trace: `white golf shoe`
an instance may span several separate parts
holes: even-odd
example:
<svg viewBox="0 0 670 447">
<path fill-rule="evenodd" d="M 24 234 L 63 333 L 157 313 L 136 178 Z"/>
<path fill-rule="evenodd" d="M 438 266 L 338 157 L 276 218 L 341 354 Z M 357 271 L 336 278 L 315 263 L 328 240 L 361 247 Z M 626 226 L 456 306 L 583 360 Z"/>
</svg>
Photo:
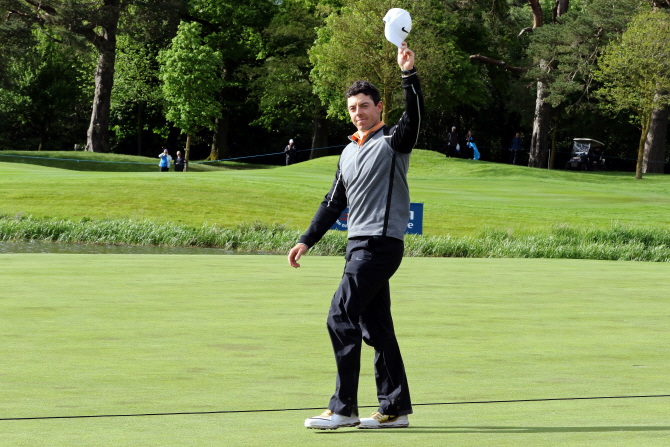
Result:
<svg viewBox="0 0 670 447">
<path fill-rule="evenodd" d="M 385 415 L 375 411 L 370 418 L 364 418 L 360 419 L 360 425 L 358 425 L 358 429 L 368 429 L 391 428 L 405 428 L 409 426 L 408 416 L 406 415 L 399 416 Z"/>
<path fill-rule="evenodd" d="M 326 410 L 321 415 L 309 418 L 305 420 L 305 427 L 309 429 L 318 429 L 325 430 L 329 429 L 333 430 L 342 427 L 354 427 L 359 425 L 360 421 L 358 415 L 354 414 L 351 416 L 345 416 L 334 413 L 330 410 Z"/>
</svg>

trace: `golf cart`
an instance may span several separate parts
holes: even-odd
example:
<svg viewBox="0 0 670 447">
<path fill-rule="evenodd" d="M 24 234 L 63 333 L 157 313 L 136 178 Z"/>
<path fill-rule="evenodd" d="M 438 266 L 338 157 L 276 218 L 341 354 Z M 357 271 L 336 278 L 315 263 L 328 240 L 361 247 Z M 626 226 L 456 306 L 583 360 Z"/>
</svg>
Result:
<svg viewBox="0 0 670 447">
<path fill-rule="evenodd" d="M 566 164 L 565 170 L 580 170 L 584 171 L 588 170 L 597 171 L 601 171 L 605 170 L 605 160 L 602 154 L 602 148 L 604 144 L 596 140 L 587 138 L 575 138 L 573 141 L 573 146 L 570 160 Z"/>
</svg>

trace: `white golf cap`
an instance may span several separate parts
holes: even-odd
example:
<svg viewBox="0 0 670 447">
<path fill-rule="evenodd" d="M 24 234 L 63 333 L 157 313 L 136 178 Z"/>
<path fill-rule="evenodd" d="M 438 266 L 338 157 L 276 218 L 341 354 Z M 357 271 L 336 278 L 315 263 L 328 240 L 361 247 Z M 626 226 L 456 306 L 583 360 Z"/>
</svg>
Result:
<svg viewBox="0 0 670 447">
<path fill-rule="evenodd" d="M 412 24 L 410 14 L 405 10 L 398 8 L 394 8 L 389 10 L 383 20 L 385 24 L 385 36 L 387 40 L 400 48 L 402 47 L 402 43 L 408 35 L 411 30 Z"/>
</svg>

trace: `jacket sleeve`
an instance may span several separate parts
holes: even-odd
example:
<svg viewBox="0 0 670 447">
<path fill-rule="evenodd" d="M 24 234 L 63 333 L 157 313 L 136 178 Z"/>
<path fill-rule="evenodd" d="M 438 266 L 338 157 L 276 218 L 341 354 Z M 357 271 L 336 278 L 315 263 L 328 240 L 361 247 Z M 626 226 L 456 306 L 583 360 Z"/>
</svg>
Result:
<svg viewBox="0 0 670 447">
<path fill-rule="evenodd" d="M 424 102 L 419 80 L 414 68 L 409 76 L 404 77 L 402 81 L 402 88 L 404 89 L 405 111 L 397 124 L 389 131 L 390 144 L 394 151 L 405 153 L 410 153 L 418 140 L 420 129 L 424 115 Z"/>
<path fill-rule="evenodd" d="M 346 191 L 341 176 L 340 166 L 338 162 L 338 167 L 332 187 L 320 205 L 308 229 L 305 234 L 301 236 L 299 242 L 311 248 L 312 246 L 316 244 L 337 220 L 340 216 L 347 206 L 347 202 Z"/>
</svg>

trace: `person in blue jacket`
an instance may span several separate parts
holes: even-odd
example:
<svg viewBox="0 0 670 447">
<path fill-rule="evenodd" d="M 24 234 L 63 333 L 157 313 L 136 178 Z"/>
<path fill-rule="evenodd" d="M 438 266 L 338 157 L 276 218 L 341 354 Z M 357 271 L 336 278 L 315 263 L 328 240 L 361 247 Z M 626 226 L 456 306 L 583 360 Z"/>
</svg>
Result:
<svg viewBox="0 0 670 447">
<path fill-rule="evenodd" d="M 474 141 L 474 137 L 473 136 L 472 131 L 468 131 L 468 133 L 465 140 L 466 141 L 466 145 L 473 151 L 473 160 L 479 160 L 480 158 L 480 154 L 476 145 Z"/>
</svg>

